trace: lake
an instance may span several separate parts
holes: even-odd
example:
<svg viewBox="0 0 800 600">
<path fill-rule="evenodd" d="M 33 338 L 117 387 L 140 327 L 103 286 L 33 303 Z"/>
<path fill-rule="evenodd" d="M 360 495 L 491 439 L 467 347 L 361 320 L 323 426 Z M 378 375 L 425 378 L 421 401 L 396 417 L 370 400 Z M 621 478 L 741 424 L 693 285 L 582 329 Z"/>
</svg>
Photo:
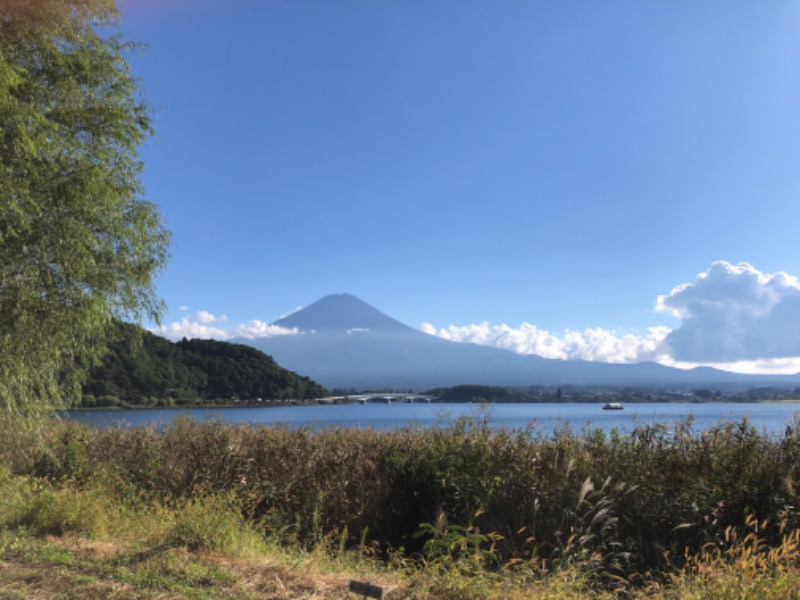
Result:
<svg viewBox="0 0 800 600">
<path fill-rule="evenodd" d="M 171 423 L 175 417 L 183 415 L 197 420 L 218 419 L 226 423 L 244 423 L 308 427 L 315 430 L 330 427 L 350 427 L 390 429 L 406 426 L 425 428 L 446 425 L 463 416 L 480 418 L 487 417 L 490 427 L 514 429 L 533 424 L 545 434 L 568 424 L 576 432 L 586 427 L 629 431 L 638 424 L 673 424 L 694 416 L 694 430 L 706 429 L 722 422 L 739 421 L 746 416 L 753 425 L 771 434 L 782 434 L 795 415 L 800 413 L 800 403 L 715 403 L 699 404 L 677 403 L 651 403 L 629 404 L 622 410 L 603 410 L 601 404 L 541 403 L 522 403 L 517 404 L 493 404 L 485 406 L 470 404 L 370 404 L 320 405 L 285 407 L 253 407 L 142 409 L 69 411 L 65 417 L 101 427 L 154 425 L 161 426 Z"/>
</svg>

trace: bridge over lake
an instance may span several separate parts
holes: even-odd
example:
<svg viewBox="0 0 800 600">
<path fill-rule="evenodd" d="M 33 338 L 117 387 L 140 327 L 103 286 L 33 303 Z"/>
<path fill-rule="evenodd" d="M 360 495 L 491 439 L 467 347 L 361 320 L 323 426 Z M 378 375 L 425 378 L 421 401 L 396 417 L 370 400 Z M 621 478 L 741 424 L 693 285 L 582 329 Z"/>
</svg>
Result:
<svg viewBox="0 0 800 600">
<path fill-rule="evenodd" d="M 317 402 L 322 404 L 345 403 L 370 404 L 384 404 L 403 403 L 407 404 L 418 403 L 430 403 L 438 399 L 436 396 L 407 393 L 366 393 L 360 394 L 349 395 L 342 397 L 335 397 L 318 399 Z"/>
</svg>

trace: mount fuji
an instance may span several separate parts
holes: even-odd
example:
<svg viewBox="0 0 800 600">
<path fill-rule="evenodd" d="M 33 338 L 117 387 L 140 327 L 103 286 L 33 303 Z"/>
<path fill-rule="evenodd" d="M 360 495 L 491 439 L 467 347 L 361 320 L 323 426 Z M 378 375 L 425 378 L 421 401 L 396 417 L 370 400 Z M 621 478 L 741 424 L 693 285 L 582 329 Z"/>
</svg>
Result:
<svg viewBox="0 0 800 600">
<path fill-rule="evenodd" d="M 281 366 L 311 377 L 329 388 L 377 389 L 385 388 L 422 390 L 442 386 L 473 384 L 512 386 L 561 385 L 652 386 L 745 386 L 785 384 L 799 385 L 798 375 L 786 376 L 744 375 L 703 367 L 687 370 L 673 368 L 654 363 L 617 364 L 572 360 L 548 359 L 533 355 L 520 355 L 507 350 L 441 339 L 405 325 L 350 294 L 336 294 L 324 297 L 305 308 L 276 321 L 272 325 L 296 331 L 293 335 L 278 335 L 255 339 L 238 338 L 232 341 L 250 345 L 271 355 Z"/>
</svg>

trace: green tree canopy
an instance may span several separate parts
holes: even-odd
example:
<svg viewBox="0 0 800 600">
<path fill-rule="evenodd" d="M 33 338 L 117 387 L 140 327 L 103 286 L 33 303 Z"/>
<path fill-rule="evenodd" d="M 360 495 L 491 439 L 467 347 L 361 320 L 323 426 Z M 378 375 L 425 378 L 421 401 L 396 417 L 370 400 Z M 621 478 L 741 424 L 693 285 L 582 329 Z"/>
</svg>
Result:
<svg viewBox="0 0 800 600">
<path fill-rule="evenodd" d="M 0 263 L 0 406 L 17 411 L 55 405 L 78 393 L 85 370 L 99 361 L 108 341 L 112 318 L 157 318 L 162 306 L 154 292 L 154 277 L 166 262 L 169 236 L 154 205 L 142 200 L 141 169 L 136 150 L 151 134 L 150 112 L 124 58 L 128 45 L 117 32 L 118 12 L 112 0 L 1 0 L 0 5 Z"/>
<path fill-rule="evenodd" d="M 145 399 L 161 400 L 174 397 L 178 403 L 212 402 L 216 404 L 228 404 L 234 398 L 246 401 L 259 400 L 280 400 L 321 398 L 330 395 L 325 388 L 308 378 L 282 368 L 273 358 L 252 347 L 214 340 L 188 339 L 175 343 L 129 324 L 116 323 L 117 335 L 101 365 L 92 369 L 84 385 L 84 389 L 90 402 L 80 404 L 86 406 L 91 404 L 91 397 L 113 396 L 129 405 L 141 405 Z"/>
</svg>

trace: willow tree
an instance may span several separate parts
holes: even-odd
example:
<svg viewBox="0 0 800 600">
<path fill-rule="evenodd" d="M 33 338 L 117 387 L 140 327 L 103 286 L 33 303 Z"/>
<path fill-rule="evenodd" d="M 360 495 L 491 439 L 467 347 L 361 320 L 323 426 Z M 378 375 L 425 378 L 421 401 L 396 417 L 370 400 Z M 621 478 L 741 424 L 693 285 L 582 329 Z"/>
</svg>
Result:
<svg viewBox="0 0 800 600">
<path fill-rule="evenodd" d="M 114 318 L 129 320 L 158 317 L 162 307 L 154 291 L 154 278 L 166 262 L 169 236 L 154 205 L 142 200 L 141 164 L 136 151 L 151 133 L 150 112 L 125 59 L 128 46 L 118 33 L 118 13 L 113 0 L 1 0 L 0 5 L 0 407 L 22 412 L 58 406 L 78 393 L 85 371 L 101 359 Z"/>
</svg>

